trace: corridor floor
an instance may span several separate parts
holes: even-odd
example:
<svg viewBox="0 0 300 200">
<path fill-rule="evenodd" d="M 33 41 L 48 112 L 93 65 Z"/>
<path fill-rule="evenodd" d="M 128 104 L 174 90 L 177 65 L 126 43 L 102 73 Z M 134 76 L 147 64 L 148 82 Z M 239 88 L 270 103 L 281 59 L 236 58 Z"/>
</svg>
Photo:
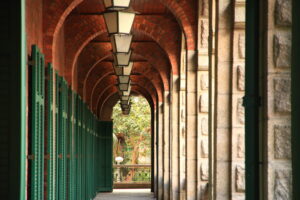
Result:
<svg viewBox="0 0 300 200">
<path fill-rule="evenodd" d="M 154 200 L 153 193 L 150 192 L 150 189 L 117 189 L 119 190 L 114 190 L 113 193 L 101 193 L 97 195 L 97 197 L 93 200 Z"/>
</svg>

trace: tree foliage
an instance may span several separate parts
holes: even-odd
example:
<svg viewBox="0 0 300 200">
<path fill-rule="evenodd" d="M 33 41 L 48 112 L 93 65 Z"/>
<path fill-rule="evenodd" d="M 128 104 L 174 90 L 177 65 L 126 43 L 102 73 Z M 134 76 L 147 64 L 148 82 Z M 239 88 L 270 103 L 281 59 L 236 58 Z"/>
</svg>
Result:
<svg viewBox="0 0 300 200">
<path fill-rule="evenodd" d="M 129 115 L 123 115 L 119 103 L 114 107 L 113 112 L 113 120 L 114 124 L 113 133 L 116 135 L 121 134 L 125 136 L 125 143 L 121 144 L 123 148 L 120 148 L 122 152 L 118 152 L 114 151 L 114 156 L 123 156 L 124 160 L 121 164 L 143 164 L 138 162 L 141 157 L 150 159 L 151 155 L 151 110 L 149 105 L 146 99 L 141 97 L 131 97 L 132 103 L 131 111 Z M 116 143 L 114 146 L 115 150 L 117 145 Z"/>
</svg>

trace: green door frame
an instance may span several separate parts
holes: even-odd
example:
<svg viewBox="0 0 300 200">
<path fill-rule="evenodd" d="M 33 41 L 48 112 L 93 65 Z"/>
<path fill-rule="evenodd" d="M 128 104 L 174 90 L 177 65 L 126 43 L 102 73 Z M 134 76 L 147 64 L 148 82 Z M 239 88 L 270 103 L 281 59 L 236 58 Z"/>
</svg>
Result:
<svg viewBox="0 0 300 200">
<path fill-rule="evenodd" d="M 2 30 L 0 33 L 1 38 L 0 61 L 0 67 L 1 71 L 0 76 L 1 89 L 0 93 L 1 97 L 0 104 L 0 143 L 6 146 L 6 147 L 2 149 L 0 154 L 1 158 L 0 185 L 1 188 L 0 193 L 1 198 L 10 200 L 25 199 L 25 170 L 26 157 L 25 153 L 26 145 L 25 141 L 26 137 L 26 106 L 26 60 L 25 7 L 25 0 L 21 0 L 19 1 L 6 1 L 2 2 L 0 10 L 2 18 L 2 22 L 6 22 L 2 26 Z"/>
<path fill-rule="evenodd" d="M 299 124 L 300 116 L 300 92 L 298 82 L 300 75 L 300 23 L 299 18 L 300 8 L 300 4 L 299 0 L 293 0 L 293 4 L 292 9 L 293 16 L 292 43 L 292 62 L 291 75 L 292 83 L 291 87 L 292 103 L 292 156 L 293 178 L 293 200 L 300 200 L 300 175 L 299 171 L 300 167 L 300 158 L 299 154 L 300 150 L 300 122 Z"/>
<path fill-rule="evenodd" d="M 260 27 L 259 20 L 259 7 L 260 1 L 256 0 L 247 0 L 246 3 L 246 56 L 245 79 L 245 95 L 244 99 L 245 113 L 245 143 L 246 165 L 246 200 L 260 200 L 260 191 L 262 187 L 260 181 L 259 175 L 260 170 L 259 157 L 260 152 L 259 151 L 260 147 L 259 142 L 259 77 L 259 52 L 260 47 L 259 28 Z"/>
</svg>

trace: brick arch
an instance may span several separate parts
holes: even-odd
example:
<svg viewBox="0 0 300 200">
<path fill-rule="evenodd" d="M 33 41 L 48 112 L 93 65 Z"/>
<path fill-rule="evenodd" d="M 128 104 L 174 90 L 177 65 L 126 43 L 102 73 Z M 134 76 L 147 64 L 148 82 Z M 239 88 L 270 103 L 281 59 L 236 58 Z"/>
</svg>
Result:
<svg viewBox="0 0 300 200">
<path fill-rule="evenodd" d="M 92 75 L 93 77 L 99 67 L 101 62 L 110 57 L 111 57 L 111 52 L 109 51 L 105 52 L 101 52 L 101 47 L 100 49 L 96 49 L 92 48 L 92 51 L 88 50 L 86 52 L 87 46 L 84 51 L 80 57 L 83 56 L 83 58 L 88 57 L 90 58 L 88 59 L 84 59 L 85 62 L 81 63 L 82 66 L 86 66 L 87 67 L 82 67 L 82 70 L 78 73 L 80 73 L 80 77 L 78 80 L 79 84 L 83 82 L 83 88 L 84 94 L 83 96 L 86 97 L 86 92 L 84 91 L 88 90 L 87 79 L 88 81 Z M 138 50 L 136 47 L 133 54 L 133 57 L 139 56 L 138 57 L 148 61 L 150 63 L 146 65 L 153 69 L 156 74 L 157 71 L 158 75 L 158 76 L 153 78 L 158 79 L 162 82 L 164 89 L 167 90 L 169 89 L 169 70 L 165 68 L 167 68 L 167 63 L 162 59 L 154 59 L 160 55 L 151 52 L 147 54 L 141 55 L 142 52 L 143 54 L 143 47 L 141 44 Z M 105 64 L 104 66 L 105 70 L 109 70 L 109 67 Z M 80 84 L 78 92 L 81 93 L 80 88 Z M 111 65 L 110 69 L 113 70 L 112 65 Z M 81 80 L 84 76 L 84 81 Z M 88 67 L 91 65 L 93 67 Z M 103 53 L 103 58 L 102 56 Z M 101 59 L 99 60 L 96 59 Z"/>
<path fill-rule="evenodd" d="M 158 100 L 161 101 L 162 101 L 163 97 L 163 90 L 164 90 L 163 86 L 162 81 L 158 72 L 153 68 L 151 66 L 151 68 L 144 65 L 143 64 L 137 67 L 135 65 L 139 63 L 135 63 L 134 66 L 134 68 L 132 72 L 135 74 L 140 74 L 148 79 L 152 84 L 156 90 L 156 92 L 158 96 Z M 90 104 L 93 105 L 93 97 L 95 92 L 97 92 L 96 87 L 97 89 L 98 85 L 103 85 L 102 80 L 106 77 L 104 76 L 108 76 L 114 73 L 114 72 L 111 66 L 111 68 L 104 72 L 103 72 L 102 68 L 100 71 L 104 73 L 102 73 L 102 76 L 98 76 L 96 83 L 90 85 L 90 87 L 84 87 L 92 89 L 86 96 L 85 101 Z"/>
<path fill-rule="evenodd" d="M 66 43 L 66 51 L 67 53 L 65 75 L 69 83 L 72 79 L 72 74 L 74 75 L 74 70 L 79 56 L 83 49 L 90 41 L 94 39 L 98 36 L 102 34 L 106 33 L 106 29 L 103 25 L 104 21 L 102 16 L 83 16 L 73 15 L 69 17 L 67 23 L 68 24 L 66 32 L 68 36 Z M 173 27 L 175 23 L 172 24 L 170 20 L 166 21 L 163 28 L 156 24 L 150 22 L 150 21 L 138 16 L 137 17 L 136 21 L 141 21 L 138 25 L 134 25 L 135 29 L 148 35 L 159 45 L 164 49 L 167 55 L 169 55 L 173 73 L 178 73 L 178 64 L 179 46 L 175 49 L 173 45 L 180 42 L 169 43 L 170 40 L 177 41 L 180 36 L 175 34 L 174 27 L 170 28 L 168 33 L 168 26 L 172 25 Z M 164 32 L 164 37 L 160 37 L 162 32 Z M 76 23 L 79 21 L 83 21 L 85 23 Z M 87 23 L 90 26 L 86 26 Z M 75 30 L 81 30 L 79 31 L 73 31 Z M 149 26 L 149 28 L 146 27 Z"/>
<path fill-rule="evenodd" d="M 196 50 L 196 46 L 197 38 L 196 40 L 197 28 L 197 15 L 196 11 L 198 7 L 197 1 L 193 0 L 183 0 L 179 1 L 169 0 L 160 0 L 172 13 L 175 17 L 180 25 L 185 35 L 186 39 L 187 49 L 190 50 Z"/>
<path fill-rule="evenodd" d="M 43 17 L 44 43 L 44 50 L 46 62 L 52 62 L 53 55 L 53 51 L 57 48 L 57 44 L 55 42 L 57 38 L 57 35 L 59 31 L 64 23 L 67 17 L 71 12 L 71 11 L 79 5 L 84 0 L 53 0 L 51 1 L 43 1 L 43 9 L 44 13 Z"/>
</svg>

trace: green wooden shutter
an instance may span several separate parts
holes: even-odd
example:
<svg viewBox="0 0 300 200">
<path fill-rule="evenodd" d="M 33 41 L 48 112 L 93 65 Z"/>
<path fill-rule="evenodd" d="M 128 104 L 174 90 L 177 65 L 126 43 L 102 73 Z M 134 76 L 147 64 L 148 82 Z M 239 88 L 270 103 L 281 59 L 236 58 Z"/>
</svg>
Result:
<svg viewBox="0 0 300 200">
<path fill-rule="evenodd" d="M 48 127 L 47 148 L 48 159 L 47 168 L 47 199 L 50 200 L 54 200 L 55 198 L 55 170 L 54 149 L 54 144 L 53 123 L 53 116 L 54 112 L 53 97 L 53 68 L 51 64 L 49 64 L 48 67 L 48 76 L 47 89 L 48 97 L 47 104 L 48 104 L 47 108 L 48 112 L 47 111 L 48 117 L 47 115 L 48 124 L 47 122 Z"/>
<path fill-rule="evenodd" d="M 32 46 L 32 58 L 30 67 L 31 75 L 31 126 L 30 130 L 31 134 L 31 195 L 30 199 L 34 200 L 38 200 L 43 199 L 44 191 L 44 96 L 45 90 L 44 86 L 45 76 L 44 56 L 40 52 L 37 46 Z"/>
<path fill-rule="evenodd" d="M 100 134 L 100 141 L 99 145 L 100 149 L 99 153 L 100 153 L 99 157 L 100 161 L 100 186 L 99 191 L 102 192 L 111 192 L 113 189 L 113 184 L 112 155 L 112 145 L 113 147 L 112 138 L 112 122 L 108 122 L 101 121 L 99 124 L 98 130 Z"/>
<path fill-rule="evenodd" d="M 59 84 L 59 100 L 58 119 L 59 123 L 58 128 L 58 133 L 57 137 L 58 141 L 58 178 L 58 199 L 61 200 L 65 200 L 66 198 L 66 146 L 67 124 L 67 117 L 68 91 L 66 81 L 61 77 L 60 76 L 58 80 Z"/>
</svg>

